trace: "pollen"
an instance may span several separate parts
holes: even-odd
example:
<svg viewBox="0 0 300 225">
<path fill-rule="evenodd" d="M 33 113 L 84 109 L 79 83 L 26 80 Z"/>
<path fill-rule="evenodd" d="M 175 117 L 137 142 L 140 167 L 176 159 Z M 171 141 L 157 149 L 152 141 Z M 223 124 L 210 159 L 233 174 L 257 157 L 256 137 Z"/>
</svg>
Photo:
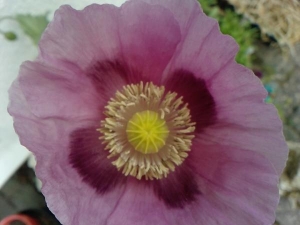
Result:
<svg viewBox="0 0 300 225">
<path fill-rule="evenodd" d="M 166 139 L 169 133 L 168 127 L 166 125 L 166 121 L 160 118 L 158 113 L 150 110 L 145 110 L 147 111 L 138 112 L 134 114 L 132 118 L 128 121 L 126 132 L 127 132 L 128 140 L 133 146 L 135 150 L 145 154 L 157 153 L 166 143 Z"/>
<path fill-rule="evenodd" d="M 183 101 L 183 98 L 174 92 L 166 92 L 164 86 L 157 86 L 150 82 L 127 85 L 120 90 L 110 100 L 105 108 L 104 117 L 106 118 L 101 121 L 99 130 L 100 134 L 99 138 L 109 153 L 108 157 L 116 168 L 126 176 L 133 176 L 139 179 L 163 179 L 178 166 L 182 164 L 191 149 L 196 123 L 192 121 L 188 104 Z"/>
</svg>

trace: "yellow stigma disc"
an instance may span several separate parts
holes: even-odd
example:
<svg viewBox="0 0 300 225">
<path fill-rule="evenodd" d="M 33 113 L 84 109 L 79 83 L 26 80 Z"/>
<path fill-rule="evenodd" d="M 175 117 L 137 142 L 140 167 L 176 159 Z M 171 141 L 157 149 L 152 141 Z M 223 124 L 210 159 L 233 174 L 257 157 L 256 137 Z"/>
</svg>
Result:
<svg viewBox="0 0 300 225">
<path fill-rule="evenodd" d="M 153 111 L 146 110 L 146 111 L 139 112 L 135 113 L 129 121 L 127 125 L 126 133 L 127 133 L 128 140 L 135 149 L 135 150 L 145 154 L 149 154 L 158 152 L 164 145 L 169 133 L 169 130 L 164 119 L 159 118 L 159 114 Z"/>
</svg>

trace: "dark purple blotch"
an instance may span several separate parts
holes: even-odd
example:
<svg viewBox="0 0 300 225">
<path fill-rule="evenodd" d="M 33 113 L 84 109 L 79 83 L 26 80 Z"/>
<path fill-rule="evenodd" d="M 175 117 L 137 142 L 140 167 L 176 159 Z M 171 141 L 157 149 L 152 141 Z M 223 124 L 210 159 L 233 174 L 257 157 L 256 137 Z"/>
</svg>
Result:
<svg viewBox="0 0 300 225">
<path fill-rule="evenodd" d="M 185 163 L 180 166 L 176 167 L 175 171 L 170 173 L 167 177 L 159 180 L 151 181 L 154 189 L 155 194 L 170 208 L 182 208 L 191 203 L 196 201 L 197 197 L 201 192 L 199 191 L 197 183 L 193 172 L 191 168 Z"/>
<path fill-rule="evenodd" d="M 110 191 L 125 180 L 125 176 L 120 172 L 118 171 L 116 167 L 111 164 L 111 160 L 107 159 L 108 151 L 104 150 L 104 146 L 99 139 L 100 134 L 93 126 L 88 128 L 78 129 L 71 134 L 70 151 L 69 160 L 71 164 L 77 171 L 80 175 L 84 181 L 94 188 L 99 194 L 103 194 Z"/>
<path fill-rule="evenodd" d="M 216 119 L 216 107 L 215 102 L 213 97 L 209 91 L 205 82 L 203 79 L 195 77 L 193 73 L 183 69 L 177 69 L 164 83 L 167 91 L 177 92 L 178 96 L 183 96 L 184 102 L 188 103 L 188 107 L 190 110 L 193 123 L 196 122 L 196 132 L 198 133 L 202 131 L 207 127 L 215 123 Z"/>
<path fill-rule="evenodd" d="M 103 102 L 103 98 L 104 100 L 108 101 L 112 96 L 113 98 L 118 90 L 122 90 L 124 85 L 140 83 L 141 81 L 146 82 L 150 80 L 145 78 L 142 74 L 134 69 L 129 65 L 120 60 L 112 60 L 98 61 L 91 66 L 91 67 L 87 69 L 86 74 L 91 81 L 100 97 Z"/>
</svg>

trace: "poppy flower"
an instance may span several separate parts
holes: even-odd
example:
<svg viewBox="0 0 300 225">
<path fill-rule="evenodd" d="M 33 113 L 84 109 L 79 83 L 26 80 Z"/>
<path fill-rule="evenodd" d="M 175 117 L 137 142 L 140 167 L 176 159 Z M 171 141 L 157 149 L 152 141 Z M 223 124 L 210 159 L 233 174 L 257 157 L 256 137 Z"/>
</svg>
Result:
<svg viewBox="0 0 300 225">
<path fill-rule="evenodd" d="M 279 198 L 277 186 L 279 176 L 283 169 L 287 154 L 287 149 L 282 132 L 282 124 L 273 105 L 263 103 L 267 94 L 259 79 L 248 69 L 236 63 L 235 56 L 239 47 L 231 37 L 221 34 L 217 22 L 205 15 L 196 0 L 131 0 L 118 7 L 111 5 L 90 5 L 80 12 L 64 5 L 59 9 L 43 35 L 39 44 L 40 53 L 36 60 L 23 63 L 18 77 L 10 89 L 9 113 L 13 116 L 15 129 L 23 145 L 33 152 L 37 160 L 36 172 L 43 184 L 42 191 L 51 210 L 64 225 L 96 224 L 103 225 L 129 224 L 150 225 L 182 224 L 192 225 L 207 224 L 242 225 L 273 224 L 274 214 Z"/>
</svg>

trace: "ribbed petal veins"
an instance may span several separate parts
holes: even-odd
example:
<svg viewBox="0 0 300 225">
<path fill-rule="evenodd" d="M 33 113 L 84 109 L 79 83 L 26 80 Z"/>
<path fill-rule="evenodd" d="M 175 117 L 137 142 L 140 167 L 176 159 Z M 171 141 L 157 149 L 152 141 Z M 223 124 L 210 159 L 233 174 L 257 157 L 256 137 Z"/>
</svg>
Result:
<svg viewBox="0 0 300 225">
<path fill-rule="evenodd" d="M 120 174 L 107 158 L 108 155 L 106 151 L 104 151 L 103 146 L 99 140 L 99 134 L 96 130 L 96 127 L 90 127 L 88 128 L 79 129 L 71 133 L 71 141 L 70 148 L 71 152 L 69 158 L 72 165 L 79 173 L 82 176 L 83 180 L 93 187 L 99 194 L 103 194 L 114 189 L 117 185 L 122 183 L 126 179 L 121 173 Z"/>
<path fill-rule="evenodd" d="M 51 22 L 42 37 L 39 45 L 41 53 L 39 57 L 58 66 L 67 67 L 65 66 L 75 67 L 83 70 L 87 68 L 96 61 L 101 61 L 113 58 L 120 54 L 121 48 L 119 40 L 119 23 L 120 9 L 112 5 L 98 5 L 94 4 L 81 11 L 77 11 L 69 6 L 62 6 L 56 11 L 52 24 Z"/>
<path fill-rule="evenodd" d="M 124 60 L 131 66 L 137 69 L 140 74 L 145 77 L 149 77 L 154 83 L 160 82 L 162 73 L 170 60 L 172 58 L 177 46 L 181 39 L 180 27 L 169 9 L 156 5 L 151 6 L 141 1 L 128 1 L 122 6 L 120 16 L 120 40 L 122 44 L 122 55 Z"/>
</svg>

